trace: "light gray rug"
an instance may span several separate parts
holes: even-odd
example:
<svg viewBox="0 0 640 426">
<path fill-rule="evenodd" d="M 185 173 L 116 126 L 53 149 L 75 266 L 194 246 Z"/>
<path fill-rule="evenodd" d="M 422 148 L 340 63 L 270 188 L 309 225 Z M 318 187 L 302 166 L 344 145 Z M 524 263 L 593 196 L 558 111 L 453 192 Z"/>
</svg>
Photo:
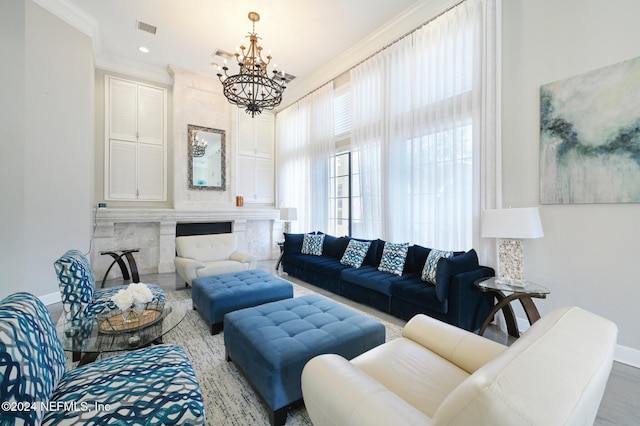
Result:
<svg viewBox="0 0 640 426">
<path fill-rule="evenodd" d="M 233 363 L 226 361 L 223 334 L 211 335 L 206 323 L 199 313 L 192 309 L 191 290 L 187 289 L 167 293 L 167 301 L 184 304 L 188 308 L 185 318 L 176 328 L 164 336 L 164 342 L 177 344 L 183 347 L 189 356 L 200 383 L 205 405 L 208 425 L 269 425 L 268 414 L 262 401 Z M 290 410 L 286 422 L 287 426 L 312 425 L 303 404 Z M 385 324 L 387 342 L 401 335 L 401 327 L 381 320 L 370 314 L 351 307 L 353 309 L 378 320 Z M 295 297 L 315 292 L 292 282 Z"/>
</svg>

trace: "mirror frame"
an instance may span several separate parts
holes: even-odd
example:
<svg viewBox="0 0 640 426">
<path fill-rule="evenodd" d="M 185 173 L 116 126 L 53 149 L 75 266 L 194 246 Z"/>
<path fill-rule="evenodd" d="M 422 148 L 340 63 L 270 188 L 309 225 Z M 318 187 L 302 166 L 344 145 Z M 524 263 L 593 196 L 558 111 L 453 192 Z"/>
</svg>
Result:
<svg viewBox="0 0 640 426">
<path fill-rule="evenodd" d="M 189 189 L 200 190 L 207 190 L 226 191 L 226 153 L 225 155 L 226 148 L 226 134 L 225 130 L 215 129 L 189 124 L 188 129 L 187 141 L 188 147 L 188 185 Z M 193 185 L 193 157 L 192 134 L 194 132 L 203 132 L 220 134 L 221 136 L 221 185 L 219 186 Z"/>
</svg>

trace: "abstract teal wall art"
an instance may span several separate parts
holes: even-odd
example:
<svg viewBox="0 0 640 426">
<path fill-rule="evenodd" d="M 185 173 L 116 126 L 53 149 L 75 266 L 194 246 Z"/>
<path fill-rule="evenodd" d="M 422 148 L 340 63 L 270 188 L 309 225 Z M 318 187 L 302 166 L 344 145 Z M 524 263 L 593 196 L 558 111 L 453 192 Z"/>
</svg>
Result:
<svg viewBox="0 0 640 426">
<path fill-rule="evenodd" d="M 630 60 L 542 86 L 540 93 L 540 204 L 621 203 L 640 203 L 640 57 Z"/>
</svg>

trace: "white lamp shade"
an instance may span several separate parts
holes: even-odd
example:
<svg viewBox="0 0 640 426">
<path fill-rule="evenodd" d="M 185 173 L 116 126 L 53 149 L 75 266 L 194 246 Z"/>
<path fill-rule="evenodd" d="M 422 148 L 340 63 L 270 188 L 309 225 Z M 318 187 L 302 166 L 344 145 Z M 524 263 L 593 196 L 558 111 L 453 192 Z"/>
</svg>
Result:
<svg viewBox="0 0 640 426">
<path fill-rule="evenodd" d="M 538 207 L 531 207 L 529 208 L 517 208 L 486 210 L 482 212 L 481 221 L 481 236 L 488 238 L 523 239 L 539 238 L 544 236 Z"/>
<path fill-rule="evenodd" d="M 297 220 L 297 208 L 281 208 L 280 211 L 280 220 L 286 221 L 290 221 Z"/>
</svg>

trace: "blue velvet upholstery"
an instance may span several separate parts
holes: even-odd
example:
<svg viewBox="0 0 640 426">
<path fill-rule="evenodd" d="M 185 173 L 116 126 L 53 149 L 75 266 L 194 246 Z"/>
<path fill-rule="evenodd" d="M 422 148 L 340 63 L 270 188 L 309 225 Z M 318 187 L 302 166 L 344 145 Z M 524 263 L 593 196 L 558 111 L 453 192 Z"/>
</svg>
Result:
<svg viewBox="0 0 640 426">
<path fill-rule="evenodd" d="M 0 411 L 0 424 L 50 425 L 67 424 L 106 424 L 205 425 L 204 406 L 198 382 L 187 356 L 180 347 L 173 345 L 162 345 L 138 350 L 81 367 L 67 372 L 65 356 L 49 312 L 39 299 L 29 293 L 17 293 L 0 301 L 0 392 L 3 401 L 19 403 L 34 403 L 35 409 Z"/>
<path fill-rule="evenodd" d="M 372 242 L 362 266 L 356 269 L 339 263 L 350 238 L 325 235 L 325 242 L 322 256 L 313 256 L 301 254 L 300 249 L 304 234 L 286 234 L 282 264 L 284 272 L 317 286 L 404 319 L 409 319 L 417 313 L 423 313 L 468 330 L 474 331 L 480 324 L 477 319 L 487 315 L 491 305 L 490 295 L 481 292 L 473 285 L 476 279 L 493 276 L 493 269 L 478 265 L 477 253 L 473 249 L 466 253 L 461 251 L 453 251 L 453 257 L 439 260 L 436 275 L 437 285 L 425 282 L 420 279 L 425 263 L 431 249 L 417 245 L 412 245 L 408 248 L 402 275 L 398 276 L 378 270 L 384 249 L 385 242 L 381 240 L 358 240 Z"/>
<path fill-rule="evenodd" d="M 126 285 L 96 290 L 94 275 L 86 257 L 79 250 L 69 250 L 53 263 L 58 279 L 65 318 L 69 321 L 79 319 L 88 316 L 96 315 L 108 310 L 114 310 L 118 307 L 111 301 L 111 297 L 121 289 L 126 288 Z M 161 287 L 155 284 L 147 284 L 154 296 L 153 301 L 165 302 L 165 294 Z"/>
<path fill-rule="evenodd" d="M 287 281 L 261 270 L 245 271 L 214 276 L 200 277 L 193 280 L 192 287 L 192 298 L 194 306 L 202 313 L 211 325 L 222 323 L 225 315 L 230 312 L 243 308 L 254 306 L 265 303 L 293 297 L 293 286 Z"/>
<path fill-rule="evenodd" d="M 278 410 L 302 398 L 300 378 L 302 370 L 307 361 L 319 354 L 334 353 L 349 359 L 385 342 L 385 329 L 382 323 L 360 314 L 338 303 L 319 295 L 309 295 L 301 297 L 274 302 L 233 312 L 225 316 L 225 327 L 224 340 L 228 354 L 244 373 L 267 403 L 271 410 Z"/>
</svg>

